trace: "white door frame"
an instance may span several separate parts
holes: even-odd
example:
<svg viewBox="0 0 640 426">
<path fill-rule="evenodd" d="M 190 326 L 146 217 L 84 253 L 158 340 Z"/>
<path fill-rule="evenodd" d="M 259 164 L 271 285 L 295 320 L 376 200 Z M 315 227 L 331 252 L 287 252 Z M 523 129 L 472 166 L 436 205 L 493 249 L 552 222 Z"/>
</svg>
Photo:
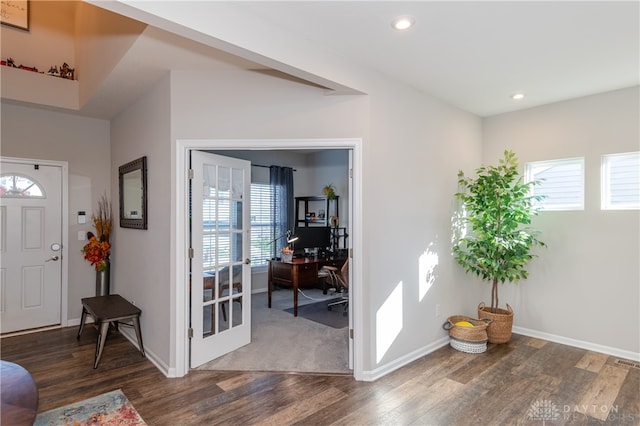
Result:
<svg viewBox="0 0 640 426">
<path fill-rule="evenodd" d="M 356 380 L 363 380 L 364 344 L 364 323 L 362 285 L 363 272 L 362 267 L 363 249 L 362 234 L 362 140 L 358 138 L 343 138 L 339 139 L 266 139 L 244 140 L 222 139 L 176 139 L 174 188 L 175 198 L 172 202 L 174 219 L 171 231 L 171 257 L 175 263 L 174 272 L 171 277 L 172 300 L 171 315 L 171 356 L 175 361 L 175 368 L 170 368 L 169 377 L 182 377 L 189 372 L 189 341 L 187 333 L 189 321 L 189 302 L 188 293 L 189 271 L 187 263 L 189 244 L 188 221 L 188 187 L 187 170 L 188 152 L 193 149 L 208 150 L 245 150 L 330 149 L 351 149 L 353 154 L 352 191 L 350 198 L 352 205 L 350 213 L 354 219 L 350 224 L 351 228 L 349 234 L 353 251 L 351 267 L 353 280 L 350 284 L 350 295 L 352 299 L 353 338 L 353 372 Z"/>
<path fill-rule="evenodd" d="M 61 193 L 62 198 L 61 211 L 61 243 L 62 247 L 61 252 L 61 280 L 61 295 L 60 318 L 60 326 L 46 327 L 49 328 L 55 328 L 66 327 L 68 324 L 68 253 L 69 233 L 68 229 L 69 225 L 68 220 L 68 162 L 64 161 L 57 161 L 49 160 L 20 158 L 1 156 L 0 160 L 10 162 L 25 164 L 37 164 L 49 166 L 60 167 L 62 172 Z M 22 334 L 42 331 L 43 328 L 30 330 Z M 19 331 L 12 334 L 21 334 Z"/>
</svg>

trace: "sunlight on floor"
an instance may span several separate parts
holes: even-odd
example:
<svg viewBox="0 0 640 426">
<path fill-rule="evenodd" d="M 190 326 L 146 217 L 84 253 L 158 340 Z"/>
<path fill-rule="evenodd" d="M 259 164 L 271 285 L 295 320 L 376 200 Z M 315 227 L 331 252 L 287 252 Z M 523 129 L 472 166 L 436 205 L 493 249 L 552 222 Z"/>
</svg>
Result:
<svg viewBox="0 0 640 426">
<path fill-rule="evenodd" d="M 379 362 L 390 348 L 393 342 L 399 334 L 403 327 L 403 309 L 402 305 L 403 297 L 403 283 L 401 280 L 396 287 L 376 313 L 376 362 Z"/>
</svg>

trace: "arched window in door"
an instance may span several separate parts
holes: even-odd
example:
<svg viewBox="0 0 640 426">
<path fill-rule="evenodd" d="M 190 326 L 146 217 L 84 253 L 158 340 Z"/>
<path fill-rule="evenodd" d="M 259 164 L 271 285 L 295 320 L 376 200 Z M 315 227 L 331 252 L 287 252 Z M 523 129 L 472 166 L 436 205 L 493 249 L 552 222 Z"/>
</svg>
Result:
<svg viewBox="0 0 640 426">
<path fill-rule="evenodd" d="M 45 198 L 45 194 L 42 186 L 30 178 L 22 175 L 14 174 L 0 175 L 0 197 L 25 198 Z"/>
</svg>

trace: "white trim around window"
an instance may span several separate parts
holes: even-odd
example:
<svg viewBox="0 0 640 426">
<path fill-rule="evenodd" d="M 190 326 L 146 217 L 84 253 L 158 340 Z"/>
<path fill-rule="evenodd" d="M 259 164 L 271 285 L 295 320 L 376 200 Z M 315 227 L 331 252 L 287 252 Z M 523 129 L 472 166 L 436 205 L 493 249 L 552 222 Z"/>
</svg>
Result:
<svg viewBox="0 0 640 426">
<path fill-rule="evenodd" d="M 601 162 L 601 210 L 629 210 L 640 209 L 640 152 L 629 152 L 603 155 Z"/>
<path fill-rule="evenodd" d="M 553 210 L 557 211 L 576 210 L 584 210 L 585 191 L 584 186 L 585 179 L 584 174 L 585 167 L 584 157 L 531 162 L 525 164 L 525 178 L 527 182 L 536 181 L 541 182 L 533 187 L 533 195 L 542 195 L 546 197 L 536 205 L 543 211 Z"/>
</svg>

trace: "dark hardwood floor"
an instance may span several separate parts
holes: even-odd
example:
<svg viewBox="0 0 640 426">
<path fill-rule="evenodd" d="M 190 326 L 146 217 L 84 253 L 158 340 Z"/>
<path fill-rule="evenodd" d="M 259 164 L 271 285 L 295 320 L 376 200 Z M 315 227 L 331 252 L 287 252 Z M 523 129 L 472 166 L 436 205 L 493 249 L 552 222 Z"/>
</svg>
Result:
<svg viewBox="0 0 640 426">
<path fill-rule="evenodd" d="M 22 365 L 31 373 L 39 389 L 39 413 L 51 409 L 120 388 L 149 425 L 211 425 L 218 424 L 325 425 L 329 424 L 360 425 L 543 425 L 599 425 L 640 425 L 640 370 L 635 362 L 619 363 L 614 357 L 518 335 L 509 344 L 491 345 L 484 354 L 466 354 L 444 347 L 374 382 L 358 382 L 349 376 L 232 372 L 192 371 L 185 378 L 167 379 L 121 335 L 111 331 L 98 369 L 92 369 L 96 335 L 93 327 L 87 327 L 80 340 L 76 340 L 76 327 L 4 338 L 1 342 L 1 358 Z"/>
</svg>

